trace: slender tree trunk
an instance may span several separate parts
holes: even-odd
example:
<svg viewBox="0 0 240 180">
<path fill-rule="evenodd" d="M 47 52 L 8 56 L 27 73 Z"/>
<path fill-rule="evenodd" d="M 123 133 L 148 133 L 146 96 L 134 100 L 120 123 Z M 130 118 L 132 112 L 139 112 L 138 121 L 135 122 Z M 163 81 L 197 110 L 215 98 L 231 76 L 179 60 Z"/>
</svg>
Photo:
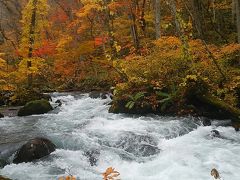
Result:
<svg viewBox="0 0 240 180">
<path fill-rule="evenodd" d="M 161 38 L 161 30 L 160 26 L 161 18 L 160 3 L 160 0 L 155 0 L 155 24 L 156 38 L 157 39 Z"/>
<path fill-rule="evenodd" d="M 134 10 L 136 10 L 136 4 L 135 2 L 130 4 L 130 9 L 129 18 L 131 21 L 131 32 L 134 44 L 135 50 L 136 48 L 137 53 L 139 53 L 140 44 L 138 34 L 136 22 L 136 16 Z"/>
<path fill-rule="evenodd" d="M 177 18 L 177 13 L 176 4 L 176 0 L 170 0 L 170 6 L 172 14 L 173 15 L 176 29 L 176 33 L 179 37 L 181 35 L 181 31 L 179 22 Z"/>
<path fill-rule="evenodd" d="M 235 0 L 236 14 L 236 20 L 237 30 L 238 42 L 240 45 L 240 0 Z M 240 67 L 240 55 L 238 58 L 239 65 Z"/>
<path fill-rule="evenodd" d="M 143 33 L 145 37 L 146 31 L 145 33 L 146 27 L 145 12 L 146 0 L 143 0 L 141 11 L 141 14 L 139 20 L 140 26 L 143 32 Z"/>
<path fill-rule="evenodd" d="M 237 28 L 238 42 L 240 45 L 240 0 L 235 0 L 236 12 L 236 22 Z"/>
<path fill-rule="evenodd" d="M 33 8 L 32 12 L 31 21 L 29 29 L 30 29 L 29 34 L 29 46 L 28 57 L 27 66 L 28 72 L 32 66 L 32 62 L 31 59 L 33 55 L 33 50 L 35 42 L 35 35 L 36 19 L 37 4 L 37 0 L 33 0 Z M 29 88 L 32 87 L 33 76 L 32 73 L 29 73 L 28 76 L 28 86 Z"/>
<path fill-rule="evenodd" d="M 204 33 L 202 25 L 203 19 L 201 15 L 201 11 L 200 13 L 201 10 L 200 5 L 201 1 L 197 0 L 191 0 L 193 19 L 193 23 L 195 24 L 195 28 L 197 29 L 196 31 L 198 35 L 198 38 L 204 39 Z"/>
<path fill-rule="evenodd" d="M 236 0 L 232 0 L 232 23 L 234 24 L 235 23 L 236 11 Z"/>
<path fill-rule="evenodd" d="M 108 6 L 108 0 L 104 0 L 103 3 L 104 1 L 105 16 L 106 21 L 105 23 L 108 34 L 110 47 L 111 51 L 111 58 L 116 56 L 116 51 L 114 47 L 114 43 L 115 39 L 113 33 L 113 20 L 111 16 L 109 7 Z"/>
</svg>

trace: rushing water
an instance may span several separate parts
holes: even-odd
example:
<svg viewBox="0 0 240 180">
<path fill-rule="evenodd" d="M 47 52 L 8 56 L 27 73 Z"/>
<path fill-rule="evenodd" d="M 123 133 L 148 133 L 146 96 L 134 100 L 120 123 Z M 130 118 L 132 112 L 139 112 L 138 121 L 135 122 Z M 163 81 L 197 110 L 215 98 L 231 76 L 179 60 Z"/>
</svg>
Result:
<svg viewBox="0 0 240 180">
<path fill-rule="evenodd" d="M 91 99 L 87 95 L 53 94 L 53 101 L 60 99 L 64 102 L 61 107 L 56 109 L 51 113 L 39 116 L 5 118 L 0 120 L 0 157 L 5 158 L 9 156 L 25 141 L 35 137 L 46 137 L 53 141 L 58 147 L 56 151 L 49 156 L 31 163 L 13 164 L 8 165 L 0 170 L 0 174 L 16 180 L 56 180 L 60 177 L 70 174 L 77 176 L 80 180 L 98 180 L 102 179 L 101 174 L 109 167 L 113 167 L 120 172 L 122 180 L 205 180 L 212 179 L 210 172 L 212 168 L 216 168 L 224 180 L 240 180 L 240 133 L 235 132 L 233 128 L 217 126 L 217 120 L 214 126 L 204 127 L 197 121 L 190 117 L 186 118 L 178 118 L 154 116 L 155 115 L 142 117 L 138 116 L 118 115 L 108 113 L 110 99 L 103 100 L 99 99 Z M 216 129 L 222 134 L 220 138 L 211 136 L 211 130 Z M 7 160 L 11 161 L 12 156 Z"/>
</svg>

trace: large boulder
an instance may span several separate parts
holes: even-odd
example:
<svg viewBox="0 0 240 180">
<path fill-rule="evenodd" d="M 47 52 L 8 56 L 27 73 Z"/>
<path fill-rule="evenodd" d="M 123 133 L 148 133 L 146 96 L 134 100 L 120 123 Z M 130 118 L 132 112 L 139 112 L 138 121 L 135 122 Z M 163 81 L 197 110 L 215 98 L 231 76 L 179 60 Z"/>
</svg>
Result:
<svg viewBox="0 0 240 180">
<path fill-rule="evenodd" d="M 0 113 L 0 118 L 3 118 L 4 116 L 4 115 Z"/>
<path fill-rule="evenodd" d="M 49 140 L 44 138 L 36 138 L 29 141 L 20 148 L 15 155 L 13 162 L 14 163 L 19 164 L 17 163 L 27 162 L 31 162 L 34 160 L 36 160 L 46 156 L 55 151 L 56 146 Z"/>
<path fill-rule="evenodd" d="M 23 107 L 19 110 L 18 115 L 19 116 L 25 116 L 37 114 L 43 114 L 48 112 L 54 109 L 52 107 L 50 104 L 47 100 L 35 100 L 37 101 L 32 101 L 28 103 Z"/>
</svg>

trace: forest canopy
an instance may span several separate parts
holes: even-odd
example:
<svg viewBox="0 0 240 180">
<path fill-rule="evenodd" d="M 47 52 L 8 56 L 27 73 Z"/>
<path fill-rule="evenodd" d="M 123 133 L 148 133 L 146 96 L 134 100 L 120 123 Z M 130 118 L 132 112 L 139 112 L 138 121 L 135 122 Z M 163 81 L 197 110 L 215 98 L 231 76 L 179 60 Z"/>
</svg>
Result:
<svg viewBox="0 0 240 180">
<path fill-rule="evenodd" d="M 240 0 L 220 0 L 216 1 L 210 0 L 134 0 L 128 1 L 122 0 L 2 0 L 0 3 L 1 16 L 0 31 L 0 83 L 1 91 L 12 91 L 17 92 L 32 89 L 43 92 L 79 90 L 85 92 L 96 90 L 103 90 L 108 91 L 111 87 L 115 87 L 114 95 L 116 99 L 126 100 L 126 108 L 131 109 L 138 104 L 143 107 L 145 102 L 153 111 L 159 108 L 163 111 L 175 101 L 181 104 L 186 104 L 186 92 L 189 96 L 191 91 L 187 88 L 192 81 L 201 82 L 202 86 L 213 96 L 239 108 L 240 70 Z M 185 97 L 177 101 L 176 97 Z"/>
</svg>

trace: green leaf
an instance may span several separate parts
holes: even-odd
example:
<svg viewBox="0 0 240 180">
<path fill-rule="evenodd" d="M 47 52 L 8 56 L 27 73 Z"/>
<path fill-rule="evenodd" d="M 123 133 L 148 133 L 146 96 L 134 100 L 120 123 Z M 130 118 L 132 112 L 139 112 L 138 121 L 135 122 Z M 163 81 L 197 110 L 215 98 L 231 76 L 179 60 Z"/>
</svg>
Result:
<svg viewBox="0 0 240 180">
<path fill-rule="evenodd" d="M 170 97 L 163 99 L 159 101 L 159 102 L 163 104 L 164 103 L 171 101 L 173 99 Z"/>
<path fill-rule="evenodd" d="M 130 109 L 132 109 L 134 107 L 135 103 L 136 102 L 131 102 L 129 108 Z"/>
<path fill-rule="evenodd" d="M 162 91 L 157 91 L 156 94 L 161 97 L 167 97 L 167 99 L 170 95 L 168 93 L 160 92 Z"/>
<path fill-rule="evenodd" d="M 144 93 L 142 92 L 137 93 L 134 97 L 135 102 L 136 101 L 141 98 L 144 97 Z"/>
<path fill-rule="evenodd" d="M 133 101 L 129 101 L 125 106 L 126 108 L 131 109 L 132 109 L 135 104 L 135 102 Z"/>
</svg>

